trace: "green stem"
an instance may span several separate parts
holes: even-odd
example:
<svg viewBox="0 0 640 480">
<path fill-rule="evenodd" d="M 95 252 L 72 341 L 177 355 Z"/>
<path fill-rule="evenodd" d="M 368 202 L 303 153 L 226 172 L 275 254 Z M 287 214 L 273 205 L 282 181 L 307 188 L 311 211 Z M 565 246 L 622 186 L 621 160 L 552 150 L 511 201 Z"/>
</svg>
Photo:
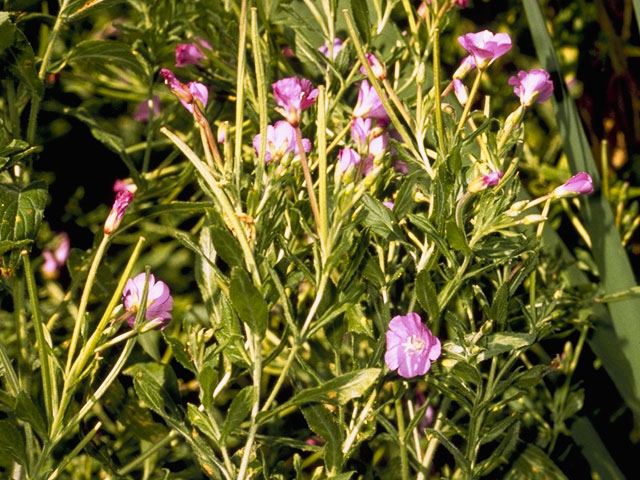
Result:
<svg viewBox="0 0 640 480">
<path fill-rule="evenodd" d="M 467 101 L 465 105 L 458 124 L 456 130 L 454 137 L 456 137 L 460 134 L 463 129 L 465 123 L 469 114 L 474 99 L 479 87 L 483 71 L 482 69 L 478 69 Z"/>
<path fill-rule="evenodd" d="M 266 412 L 275 399 L 278 393 L 294 360 L 299 346 L 297 342 L 294 342 L 292 346 L 288 356 L 275 384 L 273 387 L 269 396 L 263 405 L 261 411 Z"/>
<path fill-rule="evenodd" d="M 401 476 L 402 480 L 409 480 L 409 475 L 408 454 L 405 439 L 405 428 L 404 415 L 402 405 L 402 398 L 395 399 L 395 406 L 396 418 L 398 426 L 398 438 L 400 450 L 401 466 Z"/>
<path fill-rule="evenodd" d="M 50 354 L 52 354 L 52 347 L 48 333 L 45 333 L 45 328 L 41 314 L 34 277 L 30 262 L 29 256 L 27 251 L 21 252 L 25 274 L 27 289 L 31 303 L 32 317 L 39 357 L 44 401 L 48 421 L 51 422 L 54 414 L 58 406 L 58 394 L 56 386 L 54 364 Z"/>
<path fill-rule="evenodd" d="M 314 184 L 312 179 L 302 141 L 302 135 L 299 126 L 295 126 L 296 134 L 296 138 L 299 154 L 301 164 L 309 197 L 310 204 L 316 226 L 318 232 L 320 231 L 321 225 L 318 203 L 315 195 Z"/>
<path fill-rule="evenodd" d="M 435 104 L 436 123 L 439 140 L 440 151 L 444 154 L 445 150 L 445 143 L 444 130 L 442 116 L 442 112 L 440 88 L 440 65 L 439 28 L 435 28 L 433 34 L 433 70 L 434 82 Z"/>
<path fill-rule="evenodd" d="M 324 293 L 327 283 L 329 277 L 327 272 L 323 272 L 316 295 L 316 296 L 307 316 L 300 332 L 300 336 L 304 341 L 306 332 L 309 328 L 323 297 Z"/>
<path fill-rule="evenodd" d="M 81 328 L 84 324 L 84 317 L 89 298 L 95 279 L 99 265 L 103 257 L 110 239 L 110 235 L 105 234 L 100 243 L 92 262 L 81 298 L 76 317 L 71 340 L 67 356 L 67 360 L 65 370 L 65 376 L 68 376 L 80 335 Z"/>
<path fill-rule="evenodd" d="M 236 88 L 235 136 L 234 159 L 234 173 L 236 188 L 239 193 L 240 190 L 240 181 L 242 166 L 243 119 L 244 113 L 244 84 L 246 52 L 247 14 L 247 0 L 242 0 L 239 21 L 239 37 Z"/>
<path fill-rule="evenodd" d="M 318 121 L 317 136 L 318 155 L 319 161 L 318 165 L 319 185 L 319 214 L 320 218 L 319 233 L 322 252 L 324 257 L 322 263 L 326 263 L 329 253 L 327 250 L 328 230 L 328 209 L 327 186 L 327 149 L 326 126 L 326 98 L 324 86 L 318 86 L 319 92 L 317 102 Z"/>
<path fill-rule="evenodd" d="M 262 51 L 260 44 L 260 40 L 258 26 L 257 9 L 252 6 L 251 13 L 251 32 L 254 62 L 258 100 L 259 129 L 261 137 L 260 153 L 258 157 L 256 172 L 256 178 L 255 187 L 258 196 L 260 196 L 263 183 L 267 140 L 266 134 L 268 125 L 267 87 L 268 83 L 265 75 Z"/>
<path fill-rule="evenodd" d="M 97 434 L 99 430 L 102 426 L 102 422 L 98 421 L 94 426 L 83 438 L 76 446 L 58 465 L 54 471 L 49 476 L 47 480 L 55 480 L 60 474 L 68 464 L 68 463 L 76 457 L 93 438 Z"/>
<path fill-rule="evenodd" d="M 154 444 L 135 459 L 120 469 L 117 474 L 121 476 L 124 476 L 134 470 L 148 458 L 169 443 L 178 436 L 178 432 L 172 429 L 165 438 Z"/>
<path fill-rule="evenodd" d="M 260 396 L 262 372 L 262 349 L 261 340 L 252 334 L 251 334 L 254 345 L 254 350 L 255 354 L 253 360 L 254 364 L 253 375 L 254 393 L 253 404 L 251 412 L 249 432 L 245 443 L 244 450 L 237 478 L 239 480 L 244 480 L 246 475 L 253 446 L 258 427 L 257 417 L 260 411 Z"/>
<path fill-rule="evenodd" d="M 439 443 L 438 437 L 433 436 L 427 445 L 427 449 L 422 459 L 422 471 L 428 471 L 430 467 L 437 447 Z M 442 401 L 441 405 L 439 409 L 433 429 L 438 431 L 442 428 L 443 420 L 445 417 L 451 401 L 445 397 Z M 416 480 L 424 480 L 424 475 L 421 470 Z"/>
</svg>

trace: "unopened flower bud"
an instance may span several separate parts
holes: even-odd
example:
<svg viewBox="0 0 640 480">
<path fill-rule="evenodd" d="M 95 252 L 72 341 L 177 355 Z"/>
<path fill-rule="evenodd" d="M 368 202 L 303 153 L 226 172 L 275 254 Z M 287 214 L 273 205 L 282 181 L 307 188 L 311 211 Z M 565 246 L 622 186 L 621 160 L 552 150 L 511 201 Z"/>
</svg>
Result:
<svg viewBox="0 0 640 480">
<path fill-rule="evenodd" d="M 108 235 L 114 232 L 120 224 L 126 209 L 132 200 L 137 187 L 135 185 L 126 183 L 119 180 L 114 184 L 114 191 L 116 191 L 116 197 L 110 213 L 105 222 L 104 227 L 104 233 Z"/>
<path fill-rule="evenodd" d="M 226 121 L 219 124 L 217 132 L 217 139 L 218 143 L 224 144 L 226 142 L 228 133 L 229 125 L 229 123 L 230 122 Z"/>
<path fill-rule="evenodd" d="M 496 186 L 504 174 L 499 171 L 495 171 L 488 174 L 478 177 L 468 184 L 467 191 L 470 193 L 476 193 L 486 189 L 486 188 Z"/>
<path fill-rule="evenodd" d="M 539 214 L 531 214 L 524 217 L 521 222 L 525 225 L 531 225 L 546 221 L 547 217 L 544 216 Z"/>
<path fill-rule="evenodd" d="M 594 191 L 592 179 L 588 173 L 584 172 L 580 172 L 572 177 L 562 185 L 556 188 L 553 192 L 553 196 L 556 198 L 562 198 L 582 194 L 590 194 Z"/>
<path fill-rule="evenodd" d="M 463 106 L 467 103 L 468 99 L 468 93 L 466 88 L 462 81 L 458 79 L 453 79 L 453 87 L 455 95 L 461 105 Z"/>
<path fill-rule="evenodd" d="M 375 77 L 379 80 L 384 80 L 386 77 L 386 71 L 385 67 L 378 59 L 374 54 L 366 53 L 365 55 Z M 360 70 L 362 74 L 366 75 L 366 70 L 363 65 Z"/>
</svg>

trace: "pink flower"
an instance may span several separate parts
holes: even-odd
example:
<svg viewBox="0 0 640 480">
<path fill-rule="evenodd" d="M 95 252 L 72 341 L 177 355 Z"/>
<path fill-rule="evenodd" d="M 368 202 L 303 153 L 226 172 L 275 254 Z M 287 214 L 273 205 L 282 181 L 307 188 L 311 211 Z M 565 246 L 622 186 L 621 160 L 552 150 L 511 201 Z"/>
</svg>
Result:
<svg viewBox="0 0 640 480">
<path fill-rule="evenodd" d="M 390 201 L 385 201 L 381 203 L 386 207 L 391 210 L 393 210 L 394 206 L 394 202 Z"/>
<path fill-rule="evenodd" d="M 478 177 L 469 183 L 467 190 L 471 193 L 476 193 L 481 191 L 489 187 L 497 186 L 499 182 L 502 177 L 503 177 L 504 173 L 500 171 L 495 171 L 482 176 Z"/>
<path fill-rule="evenodd" d="M 114 185 L 114 190 L 116 193 L 116 197 L 111 210 L 104 224 L 104 233 L 108 235 L 114 232 L 120 224 L 126 209 L 134 197 L 134 194 L 137 188 L 135 185 L 126 183 L 120 180 L 117 180 Z"/>
<path fill-rule="evenodd" d="M 337 37 L 333 39 L 333 49 L 331 59 L 335 60 L 343 47 L 343 43 L 341 39 Z M 318 49 L 325 57 L 329 58 L 329 47 L 327 41 L 326 43 L 318 48 Z"/>
<path fill-rule="evenodd" d="M 136 121 L 140 122 L 144 122 L 149 120 L 149 104 L 148 100 L 144 100 L 144 101 L 138 104 L 134 113 L 133 117 Z M 152 99 L 153 109 L 152 109 L 154 117 L 159 115 L 161 111 L 160 106 L 160 98 L 155 94 Z"/>
<path fill-rule="evenodd" d="M 339 151 L 339 157 L 338 166 L 341 173 L 345 173 L 352 167 L 356 167 L 360 164 L 361 159 L 360 155 L 354 150 L 348 147 L 347 147 Z"/>
<path fill-rule="evenodd" d="M 301 112 L 313 105 L 318 94 L 318 90 L 314 88 L 311 82 L 305 78 L 300 79 L 296 76 L 282 79 L 272 84 L 273 92 L 277 105 L 276 110 L 283 115 L 288 122 L 296 128 L 300 121 Z"/>
<path fill-rule="evenodd" d="M 361 152 L 366 149 L 370 155 L 377 159 L 381 158 L 385 151 L 388 143 L 388 137 L 379 126 L 372 128 L 372 122 L 370 118 L 358 118 L 353 119 L 351 130 L 351 136 L 353 141 L 357 144 L 359 149 Z"/>
<path fill-rule="evenodd" d="M 190 82 L 186 85 L 181 83 L 169 69 L 161 69 L 160 74 L 165 78 L 165 84 L 167 84 L 173 94 L 177 96 L 185 108 L 191 113 L 193 113 L 193 104 L 196 100 L 201 102 L 203 108 L 206 107 L 208 99 L 208 90 L 206 86 L 198 82 Z"/>
<path fill-rule="evenodd" d="M 477 67 L 483 69 L 485 68 L 496 59 L 510 50 L 512 45 L 511 39 L 508 34 L 502 33 L 495 34 L 487 30 L 475 33 L 471 33 L 458 37 L 458 41 L 462 47 L 470 53 L 474 58 Z"/>
<path fill-rule="evenodd" d="M 535 100 L 539 103 L 543 103 L 551 97 L 554 88 L 549 73 L 541 69 L 534 69 L 529 72 L 521 71 L 515 76 L 510 77 L 508 84 L 514 86 L 514 92 L 520 99 L 521 105 L 528 107 L 532 105 Z"/>
<path fill-rule="evenodd" d="M 360 86 L 357 102 L 352 115 L 354 117 L 373 118 L 388 121 L 389 119 L 388 115 L 377 93 L 373 87 L 368 84 L 367 80 L 363 80 Z"/>
<path fill-rule="evenodd" d="M 455 95 L 461 105 L 464 106 L 468 100 L 468 93 L 466 87 L 460 79 L 454 79 L 452 83 L 453 83 L 453 87 Z"/>
<path fill-rule="evenodd" d="M 370 53 L 366 53 L 365 55 L 375 77 L 380 80 L 384 80 L 386 77 L 386 70 L 384 65 L 380 62 L 376 56 Z M 361 66 L 360 71 L 363 75 L 366 75 L 366 70 L 364 66 Z"/>
<path fill-rule="evenodd" d="M 206 58 L 206 56 L 200 49 L 197 44 L 193 43 L 189 43 L 185 44 L 177 44 L 175 51 L 176 67 L 183 67 L 188 65 L 192 65 L 201 66 L 200 60 Z"/>
<path fill-rule="evenodd" d="M 56 279 L 60 270 L 65 264 L 69 254 L 70 246 L 69 236 L 64 232 L 59 232 L 53 240 L 54 250 L 47 249 L 42 252 L 45 262 L 41 267 L 41 271 L 44 277 L 48 279 Z"/>
<path fill-rule="evenodd" d="M 204 40 L 198 38 L 197 43 L 178 44 L 175 51 L 176 67 L 182 67 L 188 65 L 202 66 L 200 60 L 207 58 L 201 47 L 211 50 L 212 48 L 210 44 Z"/>
<path fill-rule="evenodd" d="M 389 369 L 398 371 L 399 375 L 405 378 L 411 378 L 424 375 L 429 371 L 432 362 L 439 358 L 441 354 L 441 343 L 422 322 L 420 316 L 410 311 L 407 315 L 394 317 L 390 322 L 386 336 L 387 348 L 385 354 L 385 362 Z"/>
<path fill-rule="evenodd" d="M 581 194 L 590 194 L 594 191 L 592 179 L 588 173 L 584 172 L 579 172 L 562 185 L 556 188 L 553 192 L 553 196 L 557 198 L 560 197 L 566 197 Z"/>
<path fill-rule="evenodd" d="M 171 297 L 169 288 L 164 282 L 156 280 L 153 274 L 150 274 L 148 280 L 147 299 L 145 317 L 147 321 L 158 319 L 163 320 L 159 329 L 165 329 L 172 317 L 170 313 L 173 306 L 173 298 Z M 142 272 L 134 278 L 128 280 L 123 291 L 122 301 L 125 309 L 133 314 L 125 320 L 132 328 L 134 325 L 136 313 L 139 309 L 147 279 L 146 273 Z"/>
<path fill-rule="evenodd" d="M 476 64 L 475 59 L 473 55 L 467 55 L 461 62 L 459 66 L 453 75 L 453 79 L 461 79 L 465 77 L 467 73 L 471 71 L 476 68 Z"/>
<path fill-rule="evenodd" d="M 281 120 L 267 127 L 267 137 L 265 157 L 265 162 L 277 161 L 284 157 L 287 153 L 292 152 L 297 156 L 300 152 L 297 144 L 296 133 L 296 129 L 287 122 Z M 257 156 L 260 156 L 261 138 L 261 134 L 257 134 L 253 140 L 253 145 Z M 305 152 L 311 151 L 311 143 L 309 139 L 303 138 L 302 143 Z"/>
</svg>

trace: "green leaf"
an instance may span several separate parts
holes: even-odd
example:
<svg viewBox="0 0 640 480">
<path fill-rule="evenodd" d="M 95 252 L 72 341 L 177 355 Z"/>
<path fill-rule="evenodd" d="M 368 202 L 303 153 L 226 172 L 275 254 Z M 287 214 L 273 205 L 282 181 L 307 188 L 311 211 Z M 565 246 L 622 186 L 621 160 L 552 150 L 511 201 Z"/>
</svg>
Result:
<svg viewBox="0 0 640 480">
<path fill-rule="evenodd" d="M 13 422 L 9 420 L 0 420 L 0 458 L 5 459 L 9 458 L 22 465 L 26 465 L 27 463 L 25 444 L 24 438 L 21 433 Z"/>
<path fill-rule="evenodd" d="M 129 44 L 113 40 L 85 40 L 74 46 L 67 54 L 65 58 L 66 62 L 73 65 L 90 63 L 95 68 L 103 69 L 105 65 L 116 65 L 134 72 L 141 76 L 145 74 L 141 64 Z"/>
<path fill-rule="evenodd" d="M 543 450 L 533 444 L 528 444 L 525 450 L 515 462 L 512 468 L 504 478 L 507 480 L 567 480 L 567 478 Z"/>
<path fill-rule="evenodd" d="M 20 392 L 17 397 L 17 400 L 14 411 L 16 417 L 30 424 L 42 439 L 47 439 L 47 428 L 42 414 L 29 395 L 24 392 Z"/>
<path fill-rule="evenodd" d="M 466 237 L 462 231 L 453 219 L 446 223 L 446 235 L 450 245 L 454 250 L 458 250 L 466 254 L 470 254 L 470 249 L 468 245 Z"/>
<path fill-rule="evenodd" d="M 268 320 L 268 306 L 246 272 L 240 268 L 234 268 L 232 271 L 229 292 L 230 299 L 241 320 L 248 325 L 253 332 L 260 338 L 264 338 Z"/>
<path fill-rule="evenodd" d="M 370 228 L 372 232 L 381 237 L 386 238 L 392 235 L 396 237 L 396 239 L 402 239 L 402 234 L 399 229 L 391 211 L 380 202 L 367 194 L 362 197 L 362 201 L 367 211 L 367 215 L 365 219 L 364 224 Z"/>
<path fill-rule="evenodd" d="M 231 267 L 243 267 L 244 261 L 242 254 L 242 251 L 235 237 L 225 228 L 217 226 L 210 227 L 211 233 L 211 239 L 217 252 L 224 261 Z"/>
<path fill-rule="evenodd" d="M 12 248 L 20 248 L 25 246 L 25 241 L 30 242 L 34 240 L 40 227 L 47 198 L 47 190 L 45 182 L 37 182 L 23 188 L 7 184 L 0 184 L 0 250 L 6 251 Z"/>
<path fill-rule="evenodd" d="M 491 317 L 499 329 L 503 329 L 507 316 L 509 299 L 508 297 L 510 289 L 508 283 L 504 282 L 498 287 L 491 306 Z"/>
<path fill-rule="evenodd" d="M 242 389 L 233 399 L 227 413 L 221 434 L 220 442 L 224 443 L 226 439 L 248 416 L 251 410 L 255 393 L 255 386 L 251 385 Z"/>
<path fill-rule="evenodd" d="M 328 473 L 332 473 L 340 470 L 343 462 L 343 456 L 341 448 L 344 438 L 342 429 L 336 421 L 336 419 L 326 408 L 321 405 L 312 405 L 301 410 L 310 429 L 325 440 L 324 451 L 324 459 Z"/>
<path fill-rule="evenodd" d="M 187 410 L 190 423 L 198 428 L 201 432 L 211 439 L 217 446 L 221 441 L 208 417 L 206 412 L 202 412 L 194 404 L 188 403 Z"/>
<path fill-rule="evenodd" d="M 504 333 L 499 333 L 488 335 L 481 339 L 479 343 L 487 349 L 478 355 L 478 361 L 481 362 L 499 354 L 520 349 L 533 344 L 536 339 L 536 335 L 532 334 L 515 332 L 502 332 Z"/>
<path fill-rule="evenodd" d="M 7 48 L 13 44 L 15 36 L 15 26 L 10 20 L 9 14 L 6 12 L 0 12 L 0 55 Z"/>
<path fill-rule="evenodd" d="M 351 12 L 355 22 L 358 31 L 364 43 L 369 43 L 371 36 L 371 29 L 368 6 L 366 0 L 351 0 Z"/>
<path fill-rule="evenodd" d="M 417 274 L 415 288 L 418 301 L 429 317 L 430 322 L 438 318 L 440 312 L 436 289 L 434 284 L 428 271 L 424 269 Z"/>
<path fill-rule="evenodd" d="M 570 428 L 571 434 L 574 441 L 581 449 L 583 455 L 588 461 L 593 472 L 597 474 L 598 478 L 614 480 L 623 480 L 626 478 L 620 470 L 608 451 L 607 446 L 601 439 L 596 430 L 589 420 L 584 417 L 578 417 L 573 423 Z"/>
<path fill-rule="evenodd" d="M 438 430 L 430 428 L 426 428 L 425 431 L 428 434 L 433 435 L 438 438 L 440 442 L 453 456 L 456 462 L 458 468 L 462 469 L 464 475 L 470 473 L 470 464 L 468 460 L 464 454 L 444 435 Z"/>
<path fill-rule="evenodd" d="M 15 35 L 14 42 L 9 51 L 13 57 L 13 61 L 9 67 L 10 72 L 17 78 L 26 85 L 33 95 L 37 97 L 42 97 L 44 90 L 44 86 L 37 73 L 36 68 L 35 54 L 26 36 L 19 29 L 15 29 Z"/>
<path fill-rule="evenodd" d="M 134 388 L 137 395 L 147 406 L 157 413 L 164 417 L 175 417 L 178 413 L 178 409 L 177 405 L 180 400 L 177 378 L 173 370 L 167 365 L 159 363 L 152 362 L 135 364 L 124 373 L 133 376 L 134 380 Z"/>
</svg>

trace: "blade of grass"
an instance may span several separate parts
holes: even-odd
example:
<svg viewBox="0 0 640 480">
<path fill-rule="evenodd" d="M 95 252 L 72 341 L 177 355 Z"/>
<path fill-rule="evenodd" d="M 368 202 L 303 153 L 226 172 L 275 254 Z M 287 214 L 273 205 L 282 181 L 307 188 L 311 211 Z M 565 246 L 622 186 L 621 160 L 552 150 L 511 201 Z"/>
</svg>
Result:
<svg viewBox="0 0 640 480">
<path fill-rule="evenodd" d="M 603 316 L 603 322 L 596 327 L 590 343 L 627 404 L 634 412 L 636 416 L 640 416 L 640 402 L 638 398 L 640 387 L 640 330 L 637 326 L 637 313 L 640 309 L 640 299 L 630 299 L 609 304 L 610 322 Z M 542 65 L 552 76 L 555 86 L 553 104 L 565 150 L 572 171 L 586 171 L 592 176 L 597 191 L 600 186 L 600 179 L 593 156 L 574 103 L 568 94 L 562 78 L 560 66 L 539 5 L 538 0 L 522 0 L 538 57 Z M 636 284 L 633 272 L 615 226 L 612 212 L 605 196 L 597 193 L 581 201 L 584 224 L 593 241 L 592 253 L 599 269 L 601 281 L 605 294 L 625 290 Z"/>
</svg>

